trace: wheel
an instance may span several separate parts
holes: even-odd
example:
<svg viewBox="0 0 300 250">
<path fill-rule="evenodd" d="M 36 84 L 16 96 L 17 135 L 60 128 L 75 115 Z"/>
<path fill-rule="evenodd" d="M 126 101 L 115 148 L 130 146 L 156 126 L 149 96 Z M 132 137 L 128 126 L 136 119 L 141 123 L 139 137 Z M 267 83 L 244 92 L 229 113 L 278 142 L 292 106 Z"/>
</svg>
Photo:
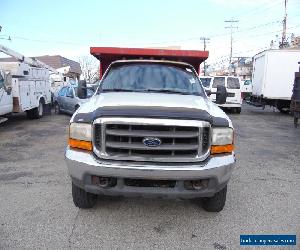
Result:
<svg viewBox="0 0 300 250">
<path fill-rule="evenodd" d="M 61 112 L 60 107 L 57 101 L 56 103 L 55 101 L 54 106 L 54 110 L 56 114 L 60 114 Z"/>
<path fill-rule="evenodd" d="M 39 103 L 39 106 L 30 110 L 26 111 L 27 115 L 28 118 L 31 119 L 37 119 L 42 117 L 44 112 L 43 103 L 41 100 Z"/>
<path fill-rule="evenodd" d="M 294 117 L 294 127 L 297 128 L 298 126 L 298 118 Z"/>
<path fill-rule="evenodd" d="M 202 201 L 202 208 L 205 210 L 209 212 L 219 212 L 225 207 L 227 188 L 227 184 L 223 189 L 218 192 L 212 197 L 203 198 Z"/>
<path fill-rule="evenodd" d="M 280 112 L 280 113 L 284 114 L 288 114 L 290 110 L 289 111 L 290 104 L 287 103 L 282 101 L 277 101 L 276 103 L 276 107 Z"/>
<path fill-rule="evenodd" d="M 239 114 L 241 113 L 241 107 L 239 107 L 235 109 L 236 113 Z"/>
<path fill-rule="evenodd" d="M 83 208 L 92 208 L 96 203 L 97 196 L 95 194 L 89 193 L 82 189 L 78 187 L 72 183 L 72 193 L 73 201 L 76 207 Z"/>
</svg>

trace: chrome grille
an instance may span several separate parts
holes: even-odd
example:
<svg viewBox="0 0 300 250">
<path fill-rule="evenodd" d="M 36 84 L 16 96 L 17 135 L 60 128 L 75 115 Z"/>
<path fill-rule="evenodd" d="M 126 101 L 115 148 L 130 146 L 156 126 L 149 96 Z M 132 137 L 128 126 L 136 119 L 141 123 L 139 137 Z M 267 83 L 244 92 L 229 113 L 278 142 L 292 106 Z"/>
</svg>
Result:
<svg viewBox="0 0 300 250">
<path fill-rule="evenodd" d="M 103 159 L 126 160 L 164 162 L 179 162 L 200 161 L 205 159 L 209 153 L 210 143 L 210 126 L 208 122 L 183 120 L 160 119 L 140 118 L 102 118 L 96 120 L 94 126 L 94 153 Z M 159 139 L 161 143 L 158 147 L 149 147 L 142 142 L 146 138 L 152 138 Z"/>
</svg>

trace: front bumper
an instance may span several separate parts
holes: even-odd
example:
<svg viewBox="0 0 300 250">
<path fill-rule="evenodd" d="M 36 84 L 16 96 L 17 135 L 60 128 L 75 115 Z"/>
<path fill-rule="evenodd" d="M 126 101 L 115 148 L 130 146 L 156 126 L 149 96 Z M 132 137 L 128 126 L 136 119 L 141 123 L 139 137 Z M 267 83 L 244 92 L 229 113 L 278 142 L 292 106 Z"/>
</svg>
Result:
<svg viewBox="0 0 300 250">
<path fill-rule="evenodd" d="M 218 104 L 219 107 L 230 108 L 241 108 L 241 104 L 239 103 L 226 103 L 224 104 Z"/>
<path fill-rule="evenodd" d="M 227 185 L 233 170 L 235 162 L 235 158 L 234 153 L 228 155 L 209 157 L 206 161 L 197 163 L 160 163 L 126 162 L 101 160 L 95 157 L 92 153 L 74 149 L 66 148 L 65 156 L 68 167 L 69 173 L 74 184 L 84 189 L 85 191 L 97 194 L 120 196 L 158 196 L 174 198 L 185 198 L 208 197 L 213 195 Z M 124 178 L 144 179 L 151 180 L 176 180 L 176 184 L 174 188 L 156 187 L 139 187 L 125 186 Z M 91 180 L 91 175 L 107 177 L 113 177 L 117 178 L 117 183 L 115 187 L 103 188 L 93 184 Z M 200 179 L 208 179 L 208 186 L 199 190 L 187 190 L 184 186 L 184 181 L 189 180 L 197 180 Z"/>
</svg>

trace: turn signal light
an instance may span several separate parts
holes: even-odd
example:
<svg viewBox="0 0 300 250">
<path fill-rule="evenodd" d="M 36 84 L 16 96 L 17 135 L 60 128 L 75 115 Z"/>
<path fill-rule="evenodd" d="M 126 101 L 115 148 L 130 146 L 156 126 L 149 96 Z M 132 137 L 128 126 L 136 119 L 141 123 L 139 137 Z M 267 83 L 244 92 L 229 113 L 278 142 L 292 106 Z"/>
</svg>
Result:
<svg viewBox="0 0 300 250">
<path fill-rule="evenodd" d="M 92 143 L 89 141 L 84 141 L 73 139 L 70 138 L 68 142 L 68 143 L 70 147 L 75 148 L 87 150 L 92 151 Z"/>
<path fill-rule="evenodd" d="M 211 154 L 229 153 L 230 153 L 234 150 L 234 146 L 233 144 L 229 144 L 227 145 L 215 145 L 211 146 Z"/>
</svg>

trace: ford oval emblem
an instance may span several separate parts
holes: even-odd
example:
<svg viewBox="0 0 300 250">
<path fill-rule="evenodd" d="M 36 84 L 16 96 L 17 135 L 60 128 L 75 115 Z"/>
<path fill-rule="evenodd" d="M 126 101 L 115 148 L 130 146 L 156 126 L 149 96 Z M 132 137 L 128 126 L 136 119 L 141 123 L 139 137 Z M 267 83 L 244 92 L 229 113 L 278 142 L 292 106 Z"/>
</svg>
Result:
<svg viewBox="0 0 300 250">
<path fill-rule="evenodd" d="M 157 147 L 161 145 L 161 140 L 158 138 L 144 138 L 143 140 L 143 144 L 148 147 Z"/>
</svg>

